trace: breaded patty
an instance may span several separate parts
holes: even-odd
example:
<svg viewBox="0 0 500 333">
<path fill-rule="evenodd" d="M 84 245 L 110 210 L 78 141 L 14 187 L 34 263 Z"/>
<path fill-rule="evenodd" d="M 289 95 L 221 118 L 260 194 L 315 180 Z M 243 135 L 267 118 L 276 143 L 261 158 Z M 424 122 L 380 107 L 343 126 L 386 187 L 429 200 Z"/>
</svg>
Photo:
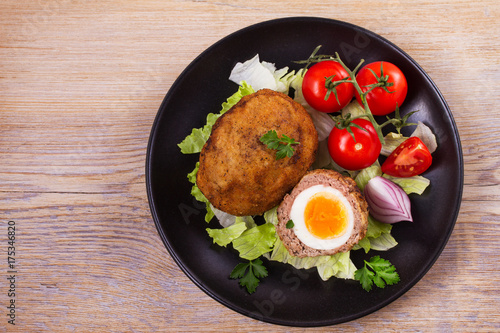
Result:
<svg viewBox="0 0 500 333">
<path fill-rule="evenodd" d="M 215 122 L 210 136 L 200 153 L 200 164 L 197 176 L 197 185 L 209 201 L 218 209 L 230 214 L 239 216 L 252 215 L 259 215 L 278 205 L 286 193 L 291 190 L 308 170 L 314 161 L 318 145 L 318 136 L 311 118 L 304 108 L 287 95 L 267 89 L 262 89 L 243 98 Z M 280 138 L 284 134 L 301 143 L 294 146 L 296 152 L 291 156 L 276 161 L 276 150 L 271 150 L 259 139 L 270 130 L 275 130 Z"/>
</svg>

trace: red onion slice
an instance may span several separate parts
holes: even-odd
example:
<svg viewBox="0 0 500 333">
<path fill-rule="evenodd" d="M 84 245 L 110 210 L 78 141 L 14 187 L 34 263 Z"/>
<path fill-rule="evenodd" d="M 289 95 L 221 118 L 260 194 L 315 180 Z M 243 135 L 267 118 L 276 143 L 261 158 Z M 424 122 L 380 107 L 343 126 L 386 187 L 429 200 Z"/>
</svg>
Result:
<svg viewBox="0 0 500 333">
<path fill-rule="evenodd" d="M 408 196 L 401 187 L 389 180 L 380 176 L 376 176 L 370 180 L 364 189 L 364 194 L 370 210 L 370 214 L 376 219 L 381 222 L 390 224 L 403 221 L 408 221 L 413 222 L 411 211 L 411 204 Z"/>
</svg>

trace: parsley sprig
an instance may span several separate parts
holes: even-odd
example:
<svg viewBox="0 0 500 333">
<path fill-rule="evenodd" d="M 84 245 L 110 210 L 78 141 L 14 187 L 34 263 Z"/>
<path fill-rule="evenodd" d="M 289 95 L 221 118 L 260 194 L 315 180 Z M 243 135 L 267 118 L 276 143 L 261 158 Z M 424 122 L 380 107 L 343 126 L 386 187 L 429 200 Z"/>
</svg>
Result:
<svg viewBox="0 0 500 333">
<path fill-rule="evenodd" d="M 364 290 L 368 291 L 372 290 L 373 284 L 380 288 L 384 288 L 387 285 L 391 285 L 395 284 L 401 280 L 397 272 L 395 267 L 387 260 L 383 259 L 379 256 L 373 256 L 368 263 L 365 259 L 364 263 L 364 267 L 355 271 L 355 280 L 359 280 Z"/>
<path fill-rule="evenodd" d="M 291 138 L 284 134 L 280 138 L 275 130 L 270 130 L 260 138 L 260 141 L 265 144 L 266 144 L 269 149 L 277 150 L 276 155 L 276 160 L 283 159 L 281 158 L 290 157 L 294 155 L 295 150 L 293 146 L 301 143 L 294 140 L 296 139 Z"/>
<path fill-rule="evenodd" d="M 239 263 L 233 270 L 230 275 L 230 278 L 235 279 L 240 279 L 239 284 L 247 289 L 248 293 L 252 294 L 256 289 L 259 284 L 260 280 L 259 279 L 267 276 L 268 274 L 267 270 L 264 266 L 262 260 L 258 259 L 249 261 L 248 263 Z"/>
</svg>

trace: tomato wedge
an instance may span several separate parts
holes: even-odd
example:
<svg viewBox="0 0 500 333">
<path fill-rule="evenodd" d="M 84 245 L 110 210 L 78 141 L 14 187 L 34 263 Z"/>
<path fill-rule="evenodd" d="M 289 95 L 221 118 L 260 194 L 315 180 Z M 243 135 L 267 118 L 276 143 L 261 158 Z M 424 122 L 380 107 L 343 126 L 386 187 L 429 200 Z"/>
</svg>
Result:
<svg viewBox="0 0 500 333">
<path fill-rule="evenodd" d="M 417 137 L 410 137 L 398 146 L 387 158 L 382 165 L 382 172 L 395 177 L 410 177 L 421 174 L 429 168 L 432 163 L 432 156 L 425 144 Z"/>
</svg>

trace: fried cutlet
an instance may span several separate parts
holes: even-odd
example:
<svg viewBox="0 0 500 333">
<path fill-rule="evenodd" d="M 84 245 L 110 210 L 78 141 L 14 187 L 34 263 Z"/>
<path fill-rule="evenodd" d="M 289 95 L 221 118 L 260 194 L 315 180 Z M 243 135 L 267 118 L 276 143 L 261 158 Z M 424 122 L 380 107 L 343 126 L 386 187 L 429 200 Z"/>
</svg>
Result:
<svg viewBox="0 0 500 333">
<path fill-rule="evenodd" d="M 301 105 L 285 94 L 266 89 L 262 89 L 243 98 L 215 122 L 210 136 L 201 152 L 199 170 L 197 174 L 197 185 L 214 207 L 227 213 L 238 216 L 259 215 L 279 204 L 286 193 L 294 187 L 314 162 L 318 145 L 318 136 L 310 115 Z M 276 150 L 270 149 L 259 139 L 270 130 L 275 130 L 280 138 L 284 134 L 300 143 L 295 148 L 294 156 L 276 160 Z"/>
</svg>

